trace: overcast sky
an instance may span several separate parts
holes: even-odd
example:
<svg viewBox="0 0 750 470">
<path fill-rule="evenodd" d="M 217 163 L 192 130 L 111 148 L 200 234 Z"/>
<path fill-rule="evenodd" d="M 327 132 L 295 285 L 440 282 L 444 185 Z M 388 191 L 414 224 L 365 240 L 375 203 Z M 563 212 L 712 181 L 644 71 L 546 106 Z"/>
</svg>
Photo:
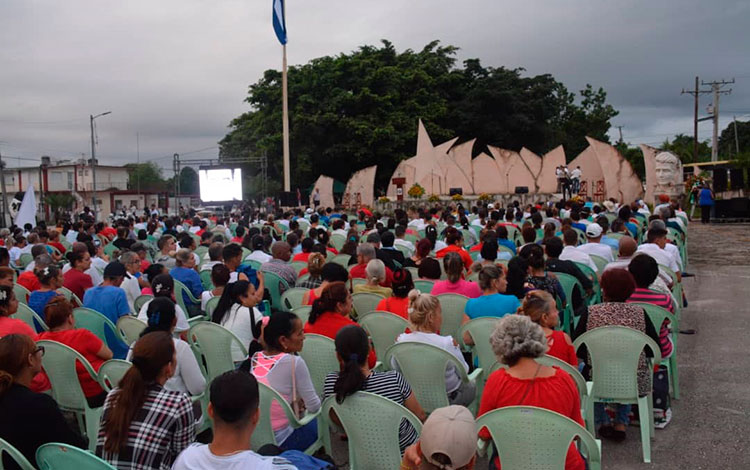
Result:
<svg viewBox="0 0 750 470">
<path fill-rule="evenodd" d="M 124 164 L 137 159 L 136 133 L 140 135 L 140 161 L 155 160 L 162 166 L 171 168 L 171 155 L 176 152 L 188 157 L 215 157 L 230 120 L 249 108 L 243 101 L 249 84 L 256 82 L 267 68 L 281 68 L 281 48 L 271 27 L 271 0 L 62 0 L 0 0 L 0 150 L 10 166 L 38 164 L 41 154 L 58 159 L 90 154 L 88 115 L 113 111 L 97 120 L 99 141 L 97 152 L 101 164 Z M 695 75 L 706 81 L 736 78 L 731 95 L 721 97 L 721 129 L 733 118 L 750 120 L 750 2 L 737 0 L 582 1 L 568 0 L 487 1 L 459 0 L 287 0 L 288 54 L 289 64 L 302 64 L 316 57 L 351 51 L 364 44 L 378 44 L 383 37 L 393 42 L 397 50 L 419 49 L 434 39 L 460 47 L 459 59 L 478 57 L 485 65 L 526 68 L 529 75 L 549 73 L 575 92 L 588 83 L 608 91 L 608 100 L 620 113 L 611 124 L 622 125 L 626 142 L 657 144 L 677 133 L 692 134 L 693 101 L 689 95 L 680 95 L 681 88 L 693 88 Z M 711 138 L 711 122 L 701 123 L 700 138 Z M 703 95 L 700 108 L 703 116 L 711 96 Z"/>
</svg>

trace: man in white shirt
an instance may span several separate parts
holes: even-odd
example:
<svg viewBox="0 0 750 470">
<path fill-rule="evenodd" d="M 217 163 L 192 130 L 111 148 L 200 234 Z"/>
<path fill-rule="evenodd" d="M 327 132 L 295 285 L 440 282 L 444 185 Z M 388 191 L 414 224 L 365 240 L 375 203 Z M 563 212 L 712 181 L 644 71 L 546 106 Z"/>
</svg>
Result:
<svg viewBox="0 0 750 470">
<path fill-rule="evenodd" d="M 590 267 L 594 272 L 598 272 L 596 265 L 590 257 L 589 255 L 582 251 L 579 251 L 576 246 L 578 241 L 578 233 L 571 229 L 569 229 L 564 231 L 563 236 L 563 240 L 565 245 L 562 252 L 559 257 L 559 259 L 582 263 Z"/>
<path fill-rule="evenodd" d="M 669 268 L 677 274 L 678 281 L 682 280 L 679 266 L 675 258 L 667 251 L 663 248 L 669 243 L 666 237 L 667 231 L 658 226 L 649 229 L 647 233 L 647 242 L 639 246 L 637 250 L 639 252 L 648 254 L 654 258 L 658 264 L 663 265 Z"/>
<path fill-rule="evenodd" d="M 415 250 L 415 246 L 412 242 L 405 239 L 406 226 L 401 225 L 397 225 L 395 228 L 395 237 L 394 245 L 406 247 L 412 254 Z"/>
<path fill-rule="evenodd" d="M 637 242 L 631 236 L 622 236 L 619 241 L 619 255 L 617 259 L 609 263 L 605 266 L 604 271 L 612 269 L 627 269 L 637 249 Z"/>
<path fill-rule="evenodd" d="M 260 419 L 258 382 L 254 376 L 245 371 L 233 370 L 216 377 L 210 384 L 210 401 L 207 408 L 207 412 L 213 423 L 213 435 L 211 444 L 194 443 L 181 453 L 172 466 L 172 470 L 244 470 L 248 469 L 261 470 L 298 470 L 289 461 L 281 457 L 265 457 L 251 451 L 251 437 Z"/>
<path fill-rule="evenodd" d="M 578 250 L 589 255 L 596 255 L 602 257 L 608 262 L 614 261 L 612 250 L 609 245 L 602 244 L 601 241 L 603 230 L 601 226 L 597 223 L 591 223 L 586 228 L 586 232 L 587 243 L 577 247 Z"/>
</svg>

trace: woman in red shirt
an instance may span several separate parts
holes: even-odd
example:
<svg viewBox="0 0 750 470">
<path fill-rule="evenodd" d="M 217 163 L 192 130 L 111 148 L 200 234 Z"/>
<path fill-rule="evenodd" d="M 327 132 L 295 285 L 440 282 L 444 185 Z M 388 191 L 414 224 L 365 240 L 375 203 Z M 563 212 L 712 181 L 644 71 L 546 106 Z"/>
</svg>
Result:
<svg viewBox="0 0 750 470">
<path fill-rule="evenodd" d="M 12 334 L 22 334 L 28 336 L 33 339 L 37 333 L 26 323 L 19 319 L 9 317 L 17 312 L 19 302 L 16 298 L 12 287 L 0 285 L 0 337 Z"/>
<path fill-rule="evenodd" d="M 50 300 L 45 308 L 45 319 L 50 330 L 39 334 L 36 340 L 47 340 L 56 341 L 72 348 L 82 355 L 97 372 L 103 363 L 113 357 L 113 353 L 100 339 L 87 329 L 75 328 L 75 322 L 72 312 L 72 304 L 63 297 L 59 296 Z M 90 407 L 94 408 L 102 406 L 106 397 L 106 393 L 95 379 L 91 377 L 82 364 L 76 363 L 76 369 L 82 389 Z"/>
<path fill-rule="evenodd" d="M 324 288 L 320 297 L 314 301 L 308 320 L 304 328 L 305 333 L 317 334 L 334 339 L 339 330 L 345 326 L 357 324 L 349 318 L 352 307 L 352 297 L 347 287 L 345 282 L 333 282 Z M 368 357 L 368 366 L 373 368 L 377 360 L 374 348 L 371 348 Z"/>
<path fill-rule="evenodd" d="M 463 247 L 463 236 L 461 231 L 451 227 L 446 230 L 446 236 L 445 241 L 448 246 L 436 252 L 437 258 L 442 258 L 447 254 L 454 251 L 460 255 L 466 270 L 470 270 L 473 263 L 473 261 L 470 255 Z"/>
<path fill-rule="evenodd" d="M 66 255 L 71 265 L 71 269 L 64 273 L 63 286 L 75 294 L 79 299 L 83 299 L 84 294 L 87 289 L 93 287 L 93 283 L 91 277 L 84 272 L 89 269 L 91 265 L 91 258 L 88 251 L 69 251 Z"/>
<path fill-rule="evenodd" d="M 528 316 L 535 323 L 541 326 L 546 338 L 548 347 L 547 354 L 567 362 L 577 368 L 578 366 L 578 360 L 570 336 L 563 331 L 553 329 L 559 325 L 559 313 L 554 298 L 547 291 L 539 290 L 532 290 L 526 294 L 522 304 L 517 313 Z"/>
<path fill-rule="evenodd" d="M 410 272 L 404 269 L 396 269 L 393 273 L 392 289 L 393 295 L 380 301 L 375 310 L 390 312 L 395 314 L 409 321 L 408 308 L 409 301 L 408 298 L 408 293 L 415 287 Z"/>
<path fill-rule="evenodd" d="M 508 315 L 499 320 L 490 340 L 491 345 L 499 361 L 507 366 L 491 374 L 487 380 L 481 400 L 478 416 L 499 408 L 510 406 L 532 406 L 547 409 L 561 414 L 584 426 L 580 409 L 581 405 L 578 391 L 575 382 L 566 372 L 556 367 L 544 366 L 534 360 L 544 354 L 547 348 L 544 332 L 540 326 L 532 322 L 528 317 L 520 315 Z M 567 454 L 565 466 L 565 470 L 585 470 L 585 463 L 575 444 L 571 443 Z M 486 427 L 479 430 L 479 437 L 484 440 L 491 440 L 491 435 Z M 499 459 L 496 455 L 492 461 L 495 468 L 501 468 Z M 534 445 L 539 448 L 545 444 L 540 442 Z"/>
</svg>

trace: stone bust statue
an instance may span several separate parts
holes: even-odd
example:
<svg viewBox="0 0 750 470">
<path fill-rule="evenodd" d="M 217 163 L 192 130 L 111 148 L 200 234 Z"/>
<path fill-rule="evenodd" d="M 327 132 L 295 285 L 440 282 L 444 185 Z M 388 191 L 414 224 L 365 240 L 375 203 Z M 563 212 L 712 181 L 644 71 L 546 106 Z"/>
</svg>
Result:
<svg viewBox="0 0 750 470">
<path fill-rule="evenodd" d="M 655 167 L 655 179 L 653 189 L 653 193 L 655 197 L 659 195 L 664 194 L 674 197 L 682 195 L 684 191 L 683 181 L 682 166 L 680 159 L 670 152 L 660 152 L 654 157 Z"/>
</svg>

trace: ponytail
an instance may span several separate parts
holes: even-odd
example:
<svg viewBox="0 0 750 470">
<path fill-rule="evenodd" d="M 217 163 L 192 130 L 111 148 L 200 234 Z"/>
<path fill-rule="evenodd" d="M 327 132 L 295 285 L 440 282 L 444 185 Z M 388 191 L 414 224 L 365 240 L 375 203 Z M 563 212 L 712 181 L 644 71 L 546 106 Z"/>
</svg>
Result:
<svg viewBox="0 0 750 470">
<path fill-rule="evenodd" d="M 149 333 L 161 331 L 170 332 L 172 328 L 176 315 L 174 302 L 170 298 L 164 297 L 158 297 L 151 300 L 148 305 L 147 310 L 148 323 L 147 326 L 140 335 L 142 337 Z"/>
<path fill-rule="evenodd" d="M 351 395 L 363 388 L 366 378 L 362 372 L 361 367 L 365 365 L 368 359 L 369 349 L 369 341 L 366 333 L 359 325 L 350 325 L 341 329 L 336 336 L 335 341 L 336 351 L 340 359 L 341 369 L 334 385 L 334 391 L 337 403 L 341 404 L 347 396 Z"/>
<path fill-rule="evenodd" d="M 316 322 L 319 316 L 326 312 L 335 311 L 338 303 L 345 303 L 349 294 L 348 290 L 345 282 L 333 282 L 325 287 L 320 297 L 313 302 L 312 308 L 308 319 L 308 323 L 313 324 Z"/>
</svg>

